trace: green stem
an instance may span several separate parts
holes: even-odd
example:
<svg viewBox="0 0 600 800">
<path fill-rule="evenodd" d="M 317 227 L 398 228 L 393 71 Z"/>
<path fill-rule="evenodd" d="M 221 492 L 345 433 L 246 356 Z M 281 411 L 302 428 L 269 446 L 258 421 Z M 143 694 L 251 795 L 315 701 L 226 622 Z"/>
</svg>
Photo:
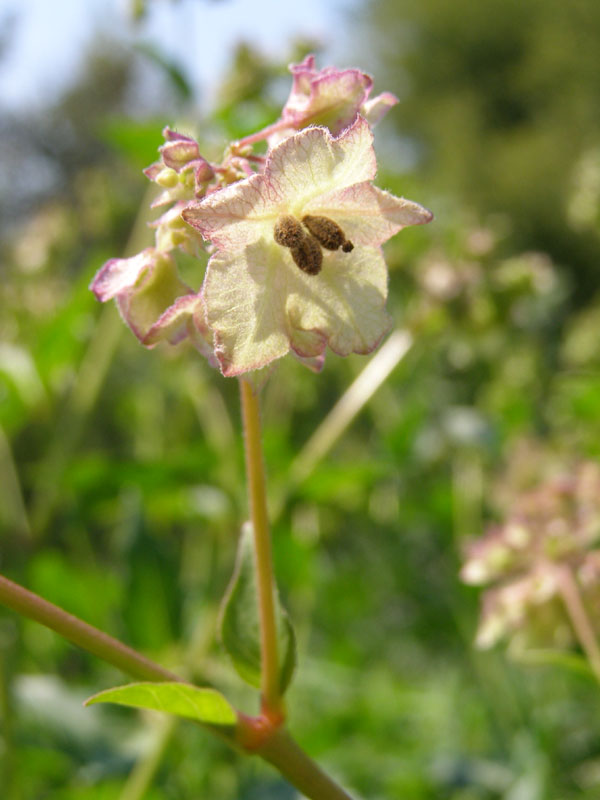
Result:
<svg viewBox="0 0 600 800">
<path fill-rule="evenodd" d="M 261 641 L 261 682 L 263 710 L 267 715 L 281 716 L 282 706 L 279 687 L 279 670 L 275 608 L 273 568 L 265 489 L 265 479 L 261 440 L 260 412 L 258 394 L 247 380 L 240 379 L 242 413 L 245 436 L 245 447 L 249 505 L 254 538 Z"/>
<path fill-rule="evenodd" d="M 0 602 L 13 610 L 50 628 L 78 646 L 140 680 L 159 681 L 182 681 L 179 677 L 115 639 L 15 583 L 0 575 Z"/>
<path fill-rule="evenodd" d="M 285 729 L 278 729 L 265 743 L 258 752 L 261 757 L 270 763 L 309 800 L 352 800 L 351 796 L 331 779 L 300 747 Z"/>
<path fill-rule="evenodd" d="M 75 644 L 140 680 L 161 681 L 183 681 L 179 677 L 110 636 L 0 575 L 0 602 L 15 611 L 53 630 Z M 351 800 L 350 796 L 333 782 L 283 729 L 273 731 L 255 752 L 274 767 L 310 800 Z M 234 740 L 213 726 L 204 726 L 218 737 L 235 747 Z M 156 758 L 160 757 L 162 746 L 168 739 L 169 724 L 157 747 Z M 148 768 L 152 770 L 154 763 L 154 758 Z M 238 725 L 243 726 L 243 714 Z"/>
</svg>

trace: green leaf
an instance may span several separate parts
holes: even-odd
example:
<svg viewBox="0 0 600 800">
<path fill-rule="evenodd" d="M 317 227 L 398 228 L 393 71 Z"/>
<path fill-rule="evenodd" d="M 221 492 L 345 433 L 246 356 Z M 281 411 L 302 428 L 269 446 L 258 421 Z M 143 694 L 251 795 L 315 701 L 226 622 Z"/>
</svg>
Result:
<svg viewBox="0 0 600 800">
<path fill-rule="evenodd" d="M 207 688 L 201 688 L 186 684 L 174 682 L 142 682 L 109 689 L 94 695 L 85 701 L 85 705 L 108 702 L 132 707 L 149 709 L 166 712 L 212 725 L 225 726 L 236 725 L 237 717 L 235 710 L 223 696 L 215 690 Z"/>
<path fill-rule="evenodd" d="M 223 602 L 221 617 L 221 639 L 238 673 L 247 683 L 258 688 L 261 682 L 260 625 L 259 617 L 255 565 L 255 557 L 252 538 L 252 526 L 247 522 L 242 529 L 234 573 Z M 278 648 L 280 663 L 280 692 L 284 692 L 290 684 L 296 664 L 296 642 L 293 628 L 288 616 L 276 597 Z"/>
</svg>

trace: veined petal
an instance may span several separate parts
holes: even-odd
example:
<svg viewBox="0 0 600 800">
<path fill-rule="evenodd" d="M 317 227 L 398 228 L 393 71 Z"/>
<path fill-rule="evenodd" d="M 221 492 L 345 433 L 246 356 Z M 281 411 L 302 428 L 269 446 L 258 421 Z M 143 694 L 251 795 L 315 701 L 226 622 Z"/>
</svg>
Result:
<svg viewBox="0 0 600 800">
<path fill-rule="evenodd" d="M 266 163 L 264 179 L 268 182 L 275 196 L 287 199 L 291 213 L 301 210 L 305 204 L 322 194 L 329 192 L 335 187 L 339 189 L 373 179 L 376 173 L 376 163 L 371 129 L 363 118 L 358 117 L 355 123 L 335 139 L 327 129 L 318 127 L 308 128 L 286 139 L 273 149 Z"/>
<path fill-rule="evenodd" d="M 336 139 L 326 128 L 308 128 L 288 138 L 271 151 L 266 163 L 264 174 L 256 174 L 209 195 L 200 201 L 189 203 L 182 215 L 184 220 L 219 248 L 239 249 L 255 242 L 262 237 L 269 238 L 272 234 L 274 222 L 280 213 L 301 214 L 305 205 L 322 194 L 360 182 L 370 180 L 376 173 L 376 163 L 372 143 L 372 134 L 367 122 L 359 117 L 354 124 Z"/>
<path fill-rule="evenodd" d="M 265 176 L 257 174 L 212 193 L 200 201 L 190 203 L 182 213 L 183 219 L 219 248 L 241 248 L 255 241 L 268 230 L 272 230 L 274 221 L 283 205 L 284 198 L 276 191 L 272 183 L 266 180 Z"/>
<path fill-rule="evenodd" d="M 237 251 L 219 251 L 210 258 L 203 288 L 206 307 L 206 321 L 215 333 L 215 350 L 224 375 L 231 376 L 260 368 L 289 352 L 289 338 L 285 313 L 285 298 L 290 280 L 294 277 L 290 268 L 281 260 L 282 248 L 263 239 Z"/>
<path fill-rule="evenodd" d="M 354 353 L 365 354 L 374 350 L 389 329 L 391 321 L 385 310 L 387 291 L 387 270 L 383 256 L 379 248 L 358 246 L 351 253 L 333 252 L 325 256 L 322 271 L 316 276 L 305 276 L 311 283 L 300 293 L 290 292 L 285 308 L 292 327 L 292 345 L 296 351 L 297 332 L 303 334 L 308 331 L 318 333 L 325 338 L 330 348 L 339 355 Z"/>
<path fill-rule="evenodd" d="M 384 309 L 387 290 L 387 271 L 379 248 L 356 248 L 350 253 L 326 253 L 322 271 L 317 275 L 307 275 L 295 265 L 289 251 L 264 238 L 238 252 L 218 251 L 210 260 L 204 286 L 207 324 L 215 333 L 215 350 L 224 374 L 231 376 L 262 367 L 291 350 L 303 358 L 314 359 L 322 355 L 327 343 L 338 354 L 367 353 L 374 349 L 389 327 L 389 319 Z"/>
<path fill-rule="evenodd" d="M 416 203 L 393 195 L 372 185 L 368 181 L 340 189 L 336 189 L 315 198 L 304 206 L 304 213 L 330 217 L 342 228 L 347 238 L 355 244 L 378 246 L 405 227 L 411 225 L 425 224 L 434 217 L 427 209 Z"/>
</svg>

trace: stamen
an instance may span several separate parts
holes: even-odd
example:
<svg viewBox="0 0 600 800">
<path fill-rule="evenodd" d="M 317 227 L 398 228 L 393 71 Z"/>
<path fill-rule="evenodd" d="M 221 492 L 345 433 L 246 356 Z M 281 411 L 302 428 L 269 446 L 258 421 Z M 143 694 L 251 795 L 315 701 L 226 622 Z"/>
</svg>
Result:
<svg viewBox="0 0 600 800">
<path fill-rule="evenodd" d="M 302 219 L 303 223 L 324 248 L 331 250 L 336 250 L 341 247 L 344 252 L 350 252 L 353 248 L 353 244 L 347 240 L 343 231 L 337 223 L 325 216 L 305 215 Z"/>
<path fill-rule="evenodd" d="M 276 222 L 274 229 L 274 239 L 279 245 L 292 248 L 299 246 L 305 236 L 305 233 L 299 221 L 291 215 L 281 215 Z"/>
<path fill-rule="evenodd" d="M 316 275 L 321 271 L 323 255 L 320 245 L 316 238 L 310 235 L 304 235 L 298 246 L 292 248 L 291 253 L 294 261 L 300 269 L 310 275 Z"/>
</svg>

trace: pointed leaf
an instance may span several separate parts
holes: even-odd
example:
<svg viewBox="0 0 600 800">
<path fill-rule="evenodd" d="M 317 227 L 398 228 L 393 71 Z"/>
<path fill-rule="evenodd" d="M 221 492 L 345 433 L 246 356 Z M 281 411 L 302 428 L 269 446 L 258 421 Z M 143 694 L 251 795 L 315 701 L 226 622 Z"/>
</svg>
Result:
<svg viewBox="0 0 600 800">
<path fill-rule="evenodd" d="M 223 603 L 221 618 L 221 639 L 238 673 L 247 683 L 258 688 L 261 682 L 260 625 L 259 617 L 253 542 L 251 524 L 247 523 L 242 530 L 234 573 Z M 280 668 L 280 689 L 283 694 L 291 681 L 296 663 L 296 642 L 293 628 L 288 616 L 276 598 L 278 645 Z"/>
<path fill-rule="evenodd" d="M 121 705 L 167 712 L 207 724 L 222 726 L 235 726 L 237 719 L 236 711 L 218 691 L 207 688 L 201 688 L 186 684 L 174 682 L 155 683 L 151 682 L 143 682 L 131 684 L 102 691 L 86 700 L 85 705 L 100 703 L 113 703 Z"/>
</svg>

